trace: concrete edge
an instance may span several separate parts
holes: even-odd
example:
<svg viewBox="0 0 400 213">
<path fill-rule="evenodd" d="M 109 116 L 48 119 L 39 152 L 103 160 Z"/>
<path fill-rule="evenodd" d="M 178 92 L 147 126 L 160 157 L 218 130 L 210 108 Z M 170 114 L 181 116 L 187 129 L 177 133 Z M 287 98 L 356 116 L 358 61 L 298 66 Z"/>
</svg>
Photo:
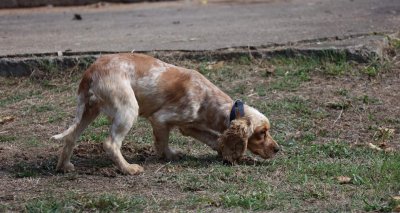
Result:
<svg viewBox="0 0 400 213">
<path fill-rule="evenodd" d="M 150 2 L 171 1 L 175 1 L 173 0 L 78 0 L 80 1 L 74 0 L 51 0 L 53 1 L 45 0 L 1 0 L 0 3 L 0 9 L 19 8 L 39 7 L 52 5 L 50 6 L 78 6 L 94 4 L 115 3 L 129 3 Z"/>
<path fill-rule="evenodd" d="M 357 37 L 351 37 L 343 40 L 337 39 L 321 39 L 317 41 L 307 42 L 297 42 L 293 44 L 264 46 L 256 47 L 243 47 L 227 48 L 215 50 L 195 51 L 170 50 L 150 51 L 139 51 L 137 52 L 149 54 L 166 61 L 181 59 L 202 60 L 206 59 L 211 60 L 224 60 L 246 56 L 253 58 L 270 58 L 279 56 L 292 57 L 300 55 L 309 56 L 327 57 L 338 56 L 345 56 L 347 60 L 352 60 L 361 63 L 367 63 L 373 61 L 386 60 L 386 51 L 390 46 L 389 39 L 398 38 L 398 34 L 391 34 L 390 36 L 386 35 L 365 35 Z M 117 53 L 115 52 L 88 52 L 84 53 L 63 53 L 61 57 L 54 53 L 20 56 L 11 56 L 0 58 L 0 76 L 28 76 L 37 71 L 50 72 L 59 72 L 74 67 L 85 68 L 91 64 L 96 58 L 103 54 Z"/>
</svg>

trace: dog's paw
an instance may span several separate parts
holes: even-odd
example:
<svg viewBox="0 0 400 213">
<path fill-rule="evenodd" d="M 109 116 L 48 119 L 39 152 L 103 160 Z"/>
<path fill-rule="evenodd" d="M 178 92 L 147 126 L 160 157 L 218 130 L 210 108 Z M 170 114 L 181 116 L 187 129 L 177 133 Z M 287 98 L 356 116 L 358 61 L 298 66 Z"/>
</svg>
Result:
<svg viewBox="0 0 400 213">
<path fill-rule="evenodd" d="M 169 161 L 174 161 L 182 159 L 184 156 L 184 154 L 182 152 L 174 150 L 172 150 L 169 152 L 164 154 L 164 158 Z"/>
<path fill-rule="evenodd" d="M 120 169 L 123 174 L 130 175 L 137 175 L 144 172 L 144 168 L 137 164 L 130 164 L 128 165 L 124 168 L 122 168 Z"/>
<path fill-rule="evenodd" d="M 67 173 L 75 171 L 74 165 L 70 162 L 66 163 L 58 164 L 56 170 L 58 172 Z"/>
</svg>

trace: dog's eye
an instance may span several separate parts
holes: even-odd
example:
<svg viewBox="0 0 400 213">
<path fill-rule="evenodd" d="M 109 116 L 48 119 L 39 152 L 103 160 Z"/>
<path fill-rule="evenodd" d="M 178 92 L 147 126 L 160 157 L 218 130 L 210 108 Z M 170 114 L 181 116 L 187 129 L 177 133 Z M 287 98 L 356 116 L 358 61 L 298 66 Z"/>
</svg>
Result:
<svg viewBox="0 0 400 213">
<path fill-rule="evenodd" d="M 258 139 L 264 139 L 266 136 L 266 132 L 264 131 L 262 131 L 258 133 L 257 136 Z"/>
</svg>

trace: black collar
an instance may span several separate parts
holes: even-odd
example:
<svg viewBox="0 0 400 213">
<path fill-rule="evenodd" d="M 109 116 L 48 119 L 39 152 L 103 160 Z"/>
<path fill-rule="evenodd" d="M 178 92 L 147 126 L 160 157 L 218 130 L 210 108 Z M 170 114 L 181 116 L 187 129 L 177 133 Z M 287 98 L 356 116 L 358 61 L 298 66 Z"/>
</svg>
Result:
<svg viewBox="0 0 400 213">
<path fill-rule="evenodd" d="M 244 112 L 244 103 L 240 100 L 236 100 L 233 105 L 230 113 L 230 123 L 233 119 L 234 120 L 239 117 L 244 117 L 245 113 Z"/>
</svg>

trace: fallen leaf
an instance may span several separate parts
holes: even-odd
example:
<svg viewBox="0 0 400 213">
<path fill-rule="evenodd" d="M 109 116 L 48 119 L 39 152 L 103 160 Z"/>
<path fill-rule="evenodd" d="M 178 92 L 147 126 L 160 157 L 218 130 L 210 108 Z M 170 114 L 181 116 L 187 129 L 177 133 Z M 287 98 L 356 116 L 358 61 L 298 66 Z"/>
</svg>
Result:
<svg viewBox="0 0 400 213">
<path fill-rule="evenodd" d="M 393 210 L 393 212 L 400 212 L 400 205 L 397 205 Z"/>
<path fill-rule="evenodd" d="M 368 147 L 374 150 L 381 151 L 382 149 L 375 145 L 371 143 L 368 143 Z"/>
<path fill-rule="evenodd" d="M 351 178 L 346 176 L 338 176 L 337 179 L 338 183 L 341 184 L 346 184 L 351 183 Z"/>
<path fill-rule="evenodd" d="M 396 196 L 393 196 L 392 199 L 397 202 L 400 202 L 400 195 Z"/>
<path fill-rule="evenodd" d="M 14 120 L 14 117 L 10 116 L 5 116 L 7 117 L 0 118 L 0 124 L 4 124 L 8 122 L 10 122 Z"/>
<path fill-rule="evenodd" d="M 332 109 L 340 110 L 344 110 L 350 107 L 351 106 L 351 102 L 348 100 L 338 100 L 336 101 L 332 101 L 325 103 L 325 106 Z"/>
<path fill-rule="evenodd" d="M 212 62 L 207 65 L 206 69 L 210 70 L 214 70 L 223 68 L 224 64 L 224 61 L 218 61 L 220 62 L 215 63 L 217 62 Z"/>
<path fill-rule="evenodd" d="M 378 128 L 381 133 L 384 134 L 393 135 L 395 131 L 395 129 L 385 128 L 382 127 Z"/>
<path fill-rule="evenodd" d="M 273 65 L 271 65 L 267 67 L 265 71 L 266 76 L 269 76 L 275 73 L 275 66 Z"/>
<path fill-rule="evenodd" d="M 383 149 L 386 149 L 384 148 L 388 147 L 388 143 L 385 141 L 383 141 L 379 143 L 378 146 L 379 147 Z"/>
<path fill-rule="evenodd" d="M 379 146 L 380 148 L 384 148 L 388 146 L 388 141 L 393 137 L 395 130 L 393 129 L 381 127 L 379 129 L 378 127 L 379 133 L 377 135 L 380 140 Z"/>
<path fill-rule="evenodd" d="M 219 69 L 223 68 L 224 64 L 224 61 L 219 61 L 219 62 L 213 65 L 213 69 Z"/>
<path fill-rule="evenodd" d="M 396 151 L 394 148 L 390 147 L 386 148 L 383 150 L 387 153 L 394 152 Z"/>
</svg>

